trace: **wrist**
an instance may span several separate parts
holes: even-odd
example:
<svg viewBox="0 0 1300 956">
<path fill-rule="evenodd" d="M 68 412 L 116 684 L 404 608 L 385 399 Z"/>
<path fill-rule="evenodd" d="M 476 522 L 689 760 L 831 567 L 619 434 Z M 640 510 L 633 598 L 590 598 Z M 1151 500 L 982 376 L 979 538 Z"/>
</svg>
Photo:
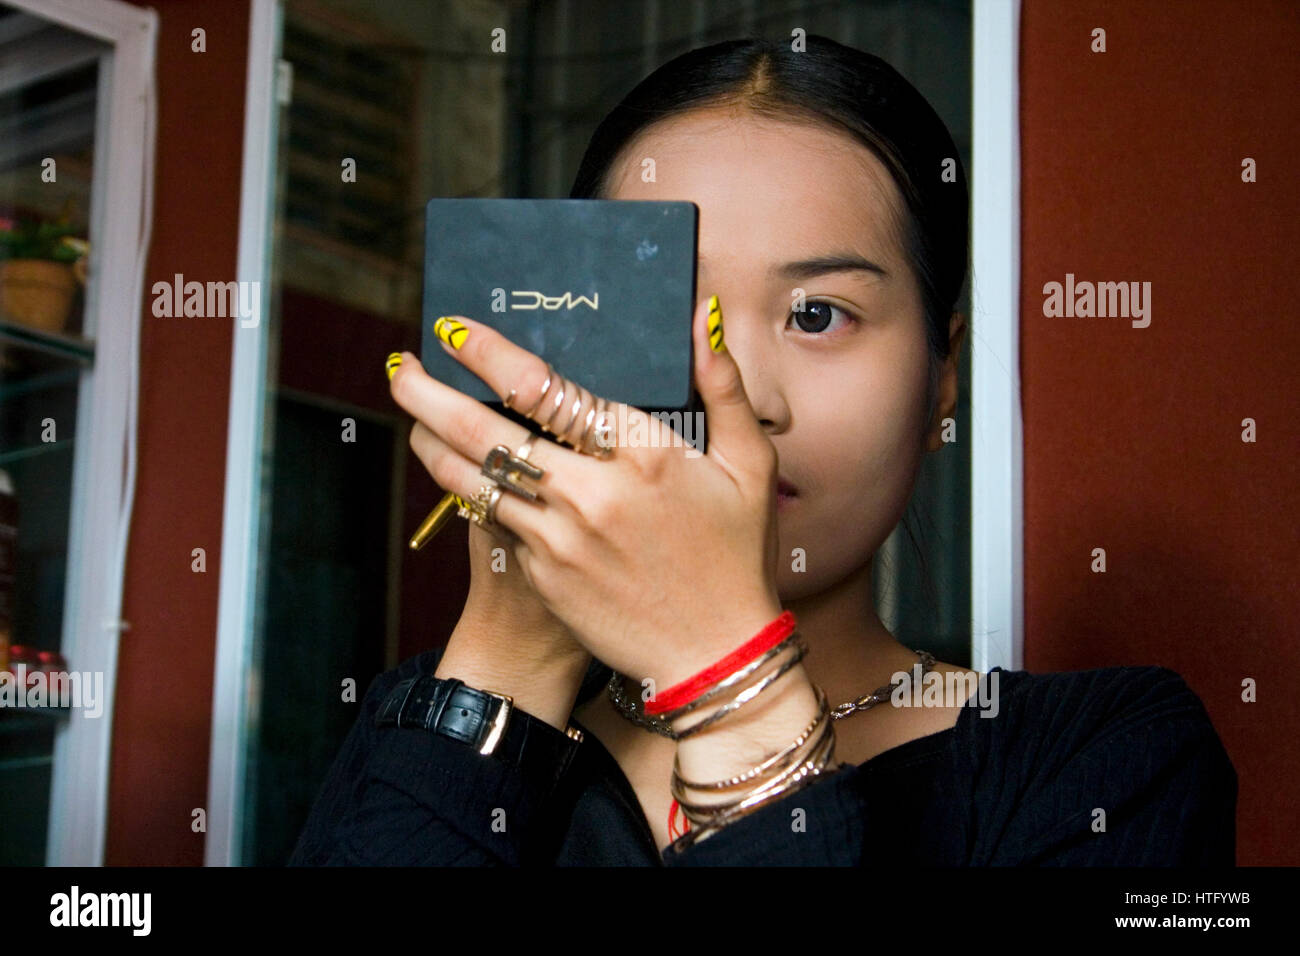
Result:
<svg viewBox="0 0 1300 956">
<path fill-rule="evenodd" d="M 534 602 L 500 601 L 469 601 L 448 642 L 448 650 L 455 644 L 471 645 L 494 657 L 515 662 L 530 671 L 565 672 L 575 669 L 585 670 L 592 656 L 561 620 Z"/>
<path fill-rule="evenodd" d="M 512 648 L 502 643 L 488 644 L 476 637 L 473 629 L 457 626 L 440 659 L 434 675 L 441 679 L 458 678 L 472 688 L 510 696 L 516 707 L 562 731 L 566 728 L 590 660 L 588 653 L 528 653 L 537 649 L 516 645 Z"/>
<path fill-rule="evenodd" d="M 709 624 L 697 632 L 700 636 L 690 642 L 691 654 L 678 655 L 656 675 L 656 694 L 662 694 L 694 678 L 735 652 L 771 624 L 784 613 L 779 600 L 773 596 L 751 603 L 744 613 L 733 614 L 718 622 Z"/>
</svg>

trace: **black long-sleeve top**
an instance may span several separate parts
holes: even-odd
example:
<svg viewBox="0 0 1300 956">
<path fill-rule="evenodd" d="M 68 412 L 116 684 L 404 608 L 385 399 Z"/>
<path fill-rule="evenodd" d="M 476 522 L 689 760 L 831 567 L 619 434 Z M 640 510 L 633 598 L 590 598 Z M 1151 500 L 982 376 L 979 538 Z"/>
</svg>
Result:
<svg viewBox="0 0 1300 956">
<path fill-rule="evenodd" d="M 762 865 L 857 866 L 881 861 L 925 866 L 1044 865 L 1235 865 L 1236 773 L 1201 701 L 1178 674 L 1164 667 L 1122 667 L 1044 674 L 998 669 L 998 715 L 987 718 L 972 698 L 952 728 L 904 743 L 857 765 L 840 763 L 805 787 L 765 806 L 682 851 L 674 844 L 660 853 L 633 789 L 614 758 L 590 731 L 558 786 L 447 738 L 418 729 L 375 726 L 375 712 L 397 681 L 436 669 L 440 650 L 420 654 L 375 678 L 309 815 L 289 865 Z M 601 692 L 609 671 L 594 661 L 577 703 Z"/>
</svg>

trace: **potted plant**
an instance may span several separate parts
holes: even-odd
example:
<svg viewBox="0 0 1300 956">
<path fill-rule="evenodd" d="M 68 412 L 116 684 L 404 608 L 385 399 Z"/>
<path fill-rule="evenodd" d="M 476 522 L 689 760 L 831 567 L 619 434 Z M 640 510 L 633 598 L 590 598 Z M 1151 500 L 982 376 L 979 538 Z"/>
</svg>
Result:
<svg viewBox="0 0 1300 956">
<path fill-rule="evenodd" d="M 86 256 L 90 247 L 85 240 L 74 235 L 77 229 L 65 220 L 45 221 L 34 219 L 9 220 L 0 218 L 0 317 L 45 331 L 60 332 L 65 329 L 78 285 L 86 282 Z"/>
</svg>

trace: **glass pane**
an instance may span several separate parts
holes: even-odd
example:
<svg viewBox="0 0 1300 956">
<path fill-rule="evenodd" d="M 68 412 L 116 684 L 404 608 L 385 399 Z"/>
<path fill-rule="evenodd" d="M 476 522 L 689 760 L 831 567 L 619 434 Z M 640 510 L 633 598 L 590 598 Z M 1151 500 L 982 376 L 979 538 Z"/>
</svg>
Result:
<svg viewBox="0 0 1300 956">
<path fill-rule="evenodd" d="M 968 170 L 970 152 L 970 3 L 966 0 L 890 3 L 756 1 L 742 6 L 633 0 L 588 5 L 557 2 L 448 4 L 354 0 L 285 1 L 282 57 L 292 65 L 292 99 L 281 115 L 276 261 L 278 306 L 273 312 L 264 453 L 259 605 L 254 662 L 257 718 L 249 739 L 242 863 L 283 864 L 373 676 L 445 641 L 459 616 L 467 582 L 465 521 L 452 522 L 424 551 L 409 553 L 405 539 L 442 495 L 407 446 L 411 420 L 391 402 L 381 370 L 386 353 L 405 349 L 419 354 L 424 206 L 429 197 L 567 197 L 580 157 L 599 119 L 643 76 L 678 52 L 749 32 L 787 37 L 791 23 L 882 55 L 919 88 L 949 125 Z M 875 586 L 883 620 L 907 646 L 927 648 L 942 660 L 969 666 L 968 447 L 962 440 L 926 461 L 909 518 L 925 555 L 924 570 L 901 527 L 883 550 Z M 963 359 L 958 435 L 968 434 L 967 357 Z M 512 46 L 508 58 L 491 52 L 488 38 L 503 25 Z"/>
<path fill-rule="evenodd" d="M 101 57 L 108 47 L 0 3 L 0 193 L 0 667 L 10 688 L 35 670 L 77 670 L 77 662 L 57 658 L 62 638 L 78 397 L 83 376 L 94 360 L 94 345 L 83 333 L 83 316 Z M 0 708 L 0 801 L 7 823 L 0 831 L 0 865 L 44 864 L 53 743 L 66 711 L 27 706 L 34 699 L 15 692 Z"/>
</svg>

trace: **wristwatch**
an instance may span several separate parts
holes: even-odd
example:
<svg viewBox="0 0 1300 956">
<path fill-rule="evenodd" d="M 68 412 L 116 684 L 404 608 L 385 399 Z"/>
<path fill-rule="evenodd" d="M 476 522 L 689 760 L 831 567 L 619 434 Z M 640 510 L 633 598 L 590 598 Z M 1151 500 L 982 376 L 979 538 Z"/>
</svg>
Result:
<svg viewBox="0 0 1300 956">
<path fill-rule="evenodd" d="M 570 724 L 564 732 L 516 707 L 510 696 L 473 688 L 456 678 L 440 679 L 428 673 L 400 681 L 385 698 L 375 718 L 375 726 L 426 730 L 471 746 L 480 754 L 539 775 L 552 774 L 551 783 L 558 781 L 573 759 L 584 733 Z"/>
</svg>

